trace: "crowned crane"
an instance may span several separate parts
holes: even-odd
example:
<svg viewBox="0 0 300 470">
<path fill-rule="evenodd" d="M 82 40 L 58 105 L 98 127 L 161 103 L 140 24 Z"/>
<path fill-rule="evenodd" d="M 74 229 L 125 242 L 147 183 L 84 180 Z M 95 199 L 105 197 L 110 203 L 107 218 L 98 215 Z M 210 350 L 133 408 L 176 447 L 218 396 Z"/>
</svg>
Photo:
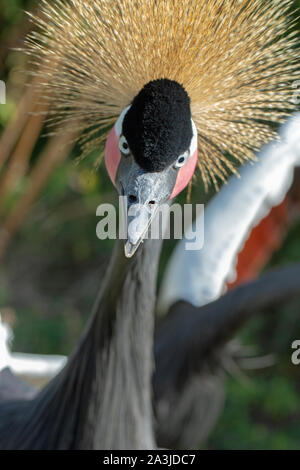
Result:
<svg viewBox="0 0 300 470">
<path fill-rule="evenodd" d="M 170 201 L 190 183 L 198 164 L 205 187 L 211 182 L 216 186 L 226 179 L 229 171 L 236 172 L 236 165 L 254 157 L 254 151 L 276 135 L 273 124 L 281 122 L 294 109 L 292 81 L 299 75 L 298 49 L 290 13 L 291 1 L 233 0 L 183 0 L 163 1 L 57 0 L 51 3 L 42 0 L 42 14 L 34 20 L 38 30 L 29 35 L 27 50 L 39 68 L 45 95 L 51 97 L 51 114 L 80 132 L 83 154 L 96 149 L 101 153 L 105 141 L 105 162 L 108 173 L 119 194 L 128 198 L 126 208 L 130 224 L 124 249 L 118 240 L 87 327 L 64 369 L 32 400 L 9 402 L 0 406 L 0 447 L 19 449 L 156 449 L 153 425 L 151 392 L 153 332 L 156 278 L 161 246 L 160 240 L 144 240 L 148 226 L 161 204 Z M 140 208 L 134 216 L 131 210 L 136 204 Z"/>
<path fill-rule="evenodd" d="M 160 291 L 158 306 L 160 315 L 165 315 L 156 328 L 154 349 L 156 366 L 153 378 L 154 392 L 155 434 L 160 447 L 194 449 L 207 438 L 223 408 L 225 393 L 225 380 L 224 367 L 232 367 L 235 351 L 226 341 L 254 315 L 279 302 L 298 295 L 300 284 L 300 266 L 292 267 L 267 274 L 258 280 L 234 290 L 226 296 L 221 296 L 235 268 L 237 272 L 234 287 L 257 273 L 285 234 L 290 218 L 290 213 L 294 213 L 300 198 L 293 191 L 289 191 L 295 166 L 300 166 L 300 147 L 298 138 L 300 131 L 300 115 L 294 115 L 281 131 L 282 141 L 270 144 L 259 153 L 259 164 L 253 165 L 247 164 L 242 170 L 242 179 L 238 180 L 234 177 L 215 196 L 205 211 L 205 237 L 211 241 L 192 256 L 184 248 L 186 240 L 179 244 L 170 260 Z M 10 352 L 13 333 L 8 325 L 0 323 L 0 401 L 32 398 L 38 392 L 19 379 L 25 378 L 32 384 L 47 382 L 63 368 L 66 357 L 23 354 Z M 230 209 L 234 198 L 239 200 L 234 212 Z M 193 279 L 202 279 L 201 285 Z M 262 358 L 264 364 L 271 359 Z"/>
</svg>

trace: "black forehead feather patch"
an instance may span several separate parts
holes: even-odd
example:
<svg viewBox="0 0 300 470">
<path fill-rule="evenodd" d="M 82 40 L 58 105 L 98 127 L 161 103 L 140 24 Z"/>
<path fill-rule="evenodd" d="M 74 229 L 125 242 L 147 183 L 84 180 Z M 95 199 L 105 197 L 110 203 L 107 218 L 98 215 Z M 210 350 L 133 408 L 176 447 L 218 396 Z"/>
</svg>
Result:
<svg viewBox="0 0 300 470">
<path fill-rule="evenodd" d="M 189 149 L 193 134 L 191 120 L 190 99 L 183 86 L 176 82 L 168 79 L 160 79 L 147 83 L 145 86 L 133 100 L 131 107 L 125 116 L 123 123 L 123 134 L 126 138 L 133 155 L 137 163 L 145 170 L 151 172 L 156 172 L 163 171 L 166 167 L 170 165 L 183 153 Z"/>
</svg>

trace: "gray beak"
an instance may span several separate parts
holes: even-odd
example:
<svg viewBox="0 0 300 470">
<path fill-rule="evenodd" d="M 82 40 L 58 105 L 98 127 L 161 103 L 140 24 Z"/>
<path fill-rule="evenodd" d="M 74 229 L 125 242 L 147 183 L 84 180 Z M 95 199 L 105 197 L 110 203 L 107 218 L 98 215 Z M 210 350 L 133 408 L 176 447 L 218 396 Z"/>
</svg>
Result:
<svg viewBox="0 0 300 470">
<path fill-rule="evenodd" d="M 167 202 L 171 195 L 176 182 L 177 172 L 172 166 L 161 172 L 155 173 L 148 173 L 137 165 L 131 156 L 127 158 L 123 158 L 119 166 L 116 182 L 122 199 L 122 217 L 125 222 L 126 237 L 125 244 L 125 256 L 129 258 L 133 256 L 140 245 L 148 234 L 148 230 L 151 224 L 155 219 L 160 207 L 163 203 Z"/>
<path fill-rule="evenodd" d="M 149 207 L 147 203 L 145 204 L 138 203 L 134 204 L 127 203 L 127 222 L 127 239 L 125 243 L 125 256 L 129 258 L 133 256 L 141 243 L 142 243 L 146 236 L 149 228 L 156 215 L 158 210 L 158 206 L 156 205 Z M 126 203 L 126 199 L 124 199 L 124 203 Z"/>
</svg>

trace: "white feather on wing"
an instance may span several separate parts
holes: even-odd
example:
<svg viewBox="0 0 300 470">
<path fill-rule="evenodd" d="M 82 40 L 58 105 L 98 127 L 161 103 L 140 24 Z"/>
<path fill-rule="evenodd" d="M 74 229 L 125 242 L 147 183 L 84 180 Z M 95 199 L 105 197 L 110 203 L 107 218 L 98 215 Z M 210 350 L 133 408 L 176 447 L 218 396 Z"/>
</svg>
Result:
<svg viewBox="0 0 300 470">
<path fill-rule="evenodd" d="M 0 371 L 8 367 L 15 375 L 30 379 L 36 379 L 49 380 L 57 374 L 62 369 L 66 362 L 67 358 L 63 356 L 53 355 L 43 355 L 19 353 L 11 352 L 10 347 L 13 338 L 13 334 L 10 326 L 3 322 L 0 315 Z"/>
<path fill-rule="evenodd" d="M 204 217 L 204 248 L 199 251 L 186 251 L 186 239 L 179 242 L 168 264 L 160 292 L 158 304 L 158 311 L 162 314 L 166 313 L 170 306 L 178 300 L 184 300 L 196 306 L 202 306 L 217 299 L 226 290 L 226 283 L 234 281 L 237 258 L 252 230 L 272 209 L 283 201 L 292 184 L 294 168 L 300 165 L 300 113 L 293 115 L 282 127 L 280 132 L 281 138 L 280 142 L 272 142 L 264 148 L 258 155 L 258 161 L 254 164 L 247 163 L 240 171 L 241 178 L 232 177 L 213 198 L 209 203 L 201 217 Z"/>
</svg>

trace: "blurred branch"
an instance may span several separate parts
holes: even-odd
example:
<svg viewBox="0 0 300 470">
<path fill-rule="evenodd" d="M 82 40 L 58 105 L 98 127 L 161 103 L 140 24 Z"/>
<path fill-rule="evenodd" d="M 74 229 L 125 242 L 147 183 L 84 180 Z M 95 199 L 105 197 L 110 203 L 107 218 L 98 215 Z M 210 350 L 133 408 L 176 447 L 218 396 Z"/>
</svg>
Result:
<svg viewBox="0 0 300 470">
<path fill-rule="evenodd" d="M 0 137 L 0 170 L 6 162 L 21 136 L 22 132 L 28 121 L 35 117 L 29 114 L 35 110 L 36 104 L 39 100 L 39 95 L 37 95 L 37 86 L 40 80 L 39 78 L 35 77 L 31 83 L 26 88 L 26 90 L 21 99 L 16 109 L 15 116 L 5 129 Z"/>
<path fill-rule="evenodd" d="M 42 129 L 46 113 L 47 105 L 45 104 L 38 104 L 35 109 L 34 114 L 29 117 L 22 134 L 12 155 L 7 169 L 3 176 L 2 180 L 0 180 L 0 200 L 2 204 L 5 202 L 5 198 L 15 189 L 26 172 L 32 152 Z"/>
<path fill-rule="evenodd" d="M 66 159 L 73 147 L 76 136 L 67 125 L 63 131 L 58 135 L 54 137 L 49 141 L 30 174 L 27 189 L 14 208 L 2 225 L 0 233 L 0 259 L 4 254 L 6 249 L 13 236 L 20 227 L 34 202 L 46 184 L 49 178 L 60 163 Z"/>
</svg>

